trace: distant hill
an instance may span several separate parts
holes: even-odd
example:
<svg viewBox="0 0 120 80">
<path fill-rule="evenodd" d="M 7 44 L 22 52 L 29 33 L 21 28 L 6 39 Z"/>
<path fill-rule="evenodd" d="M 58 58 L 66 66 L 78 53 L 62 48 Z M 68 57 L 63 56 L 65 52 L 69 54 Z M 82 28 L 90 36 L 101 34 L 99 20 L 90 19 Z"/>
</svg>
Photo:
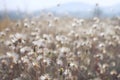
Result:
<svg viewBox="0 0 120 80">
<path fill-rule="evenodd" d="M 94 5 L 86 4 L 87 3 L 82 3 L 78 2 L 80 3 L 76 2 L 69 2 L 71 3 L 60 4 L 60 6 L 55 6 L 50 8 L 44 9 L 44 11 L 49 12 L 53 12 L 53 13 L 58 15 L 62 15 L 66 13 L 68 13 L 73 16 L 78 16 L 89 17 L 91 15 L 90 10 L 94 8 Z M 36 11 L 36 13 L 37 13 L 37 12 Z"/>
<path fill-rule="evenodd" d="M 5 11 L 0 11 L 0 19 L 2 19 L 7 15 L 9 18 L 14 20 L 23 18 L 25 15 L 25 13 L 21 12 L 18 13 L 17 11 L 7 11 L 7 13 L 3 12 Z"/>
<path fill-rule="evenodd" d="M 61 4 L 60 6 L 56 6 L 46 9 L 46 11 L 50 11 L 58 14 L 65 14 L 63 13 L 67 12 L 72 15 L 74 16 L 89 17 L 93 16 L 94 8 L 95 10 L 95 5 L 91 5 L 86 3 L 76 2 L 71 2 L 69 3 Z M 104 7 L 99 5 L 100 10 L 102 11 L 102 15 L 103 17 L 107 17 L 120 16 L 120 8 L 119 10 L 120 4 L 116 4 L 118 5 L 108 6 Z"/>
<path fill-rule="evenodd" d="M 90 11 L 90 10 L 94 8 L 94 5 L 90 5 L 85 3 L 82 3 L 78 2 L 80 3 L 76 2 L 72 2 L 68 3 L 62 4 L 59 6 L 52 7 L 47 9 L 48 11 L 52 11 L 53 13 L 60 14 L 68 13 L 73 16 L 77 16 L 88 17 L 92 15 Z"/>
<path fill-rule="evenodd" d="M 47 12 L 51 12 L 55 14 L 56 15 L 64 15 L 66 13 L 70 13 L 68 14 L 73 16 L 86 18 L 93 17 L 93 13 L 95 8 L 95 5 L 91 5 L 86 3 L 78 2 L 70 2 L 68 3 L 60 4 L 60 6 L 54 6 L 43 10 L 39 10 L 32 13 L 34 16 L 40 15 L 40 14 L 42 11 Z M 120 16 L 120 11 L 119 6 L 120 8 L 120 3 L 117 4 L 112 6 L 102 7 L 104 6 L 99 6 L 101 11 L 102 11 L 102 17 L 107 17 Z M 18 13 L 17 11 L 10 11 L 7 13 L 10 18 L 15 19 L 23 18 L 25 15 L 25 13 L 21 12 Z M 3 11 L 0 11 L 0 19 L 3 18 L 4 14 L 5 15 Z"/>
<path fill-rule="evenodd" d="M 94 7 L 95 6 L 84 3 L 82 3 L 78 2 L 80 3 L 76 2 L 71 3 L 73 2 L 69 3 L 61 4 L 60 6 L 56 6 L 54 7 L 48 8 L 48 10 L 52 11 L 63 12 L 67 12 L 65 11 L 69 12 L 73 12 L 82 11 L 88 10 Z"/>
<path fill-rule="evenodd" d="M 103 11 L 105 16 L 109 17 L 114 16 L 120 16 L 120 10 L 119 6 L 120 8 L 120 3 L 117 4 L 112 6 L 104 7 L 102 8 L 102 12 Z"/>
</svg>

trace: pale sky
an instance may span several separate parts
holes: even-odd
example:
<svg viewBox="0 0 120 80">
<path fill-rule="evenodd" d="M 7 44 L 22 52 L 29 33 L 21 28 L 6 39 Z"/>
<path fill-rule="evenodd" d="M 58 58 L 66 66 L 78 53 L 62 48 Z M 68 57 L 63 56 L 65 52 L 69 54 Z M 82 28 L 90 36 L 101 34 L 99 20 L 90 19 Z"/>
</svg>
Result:
<svg viewBox="0 0 120 80">
<path fill-rule="evenodd" d="M 6 9 L 9 10 L 14 10 L 18 9 L 22 11 L 28 10 L 29 11 L 33 11 L 42 9 L 51 7 L 57 5 L 59 2 L 61 4 L 71 2 L 82 2 L 90 4 L 93 4 L 98 3 L 102 6 L 109 6 L 114 5 L 118 3 L 120 3 L 120 0 L 0 0 L 0 10 L 4 10 L 6 5 Z"/>
</svg>

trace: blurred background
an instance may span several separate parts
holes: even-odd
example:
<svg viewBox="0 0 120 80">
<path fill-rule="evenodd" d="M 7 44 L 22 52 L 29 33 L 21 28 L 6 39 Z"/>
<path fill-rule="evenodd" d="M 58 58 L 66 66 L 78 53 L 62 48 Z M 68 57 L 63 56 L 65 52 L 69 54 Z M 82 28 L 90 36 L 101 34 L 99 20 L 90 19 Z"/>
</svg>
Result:
<svg viewBox="0 0 120 80">
<path fill-rule="evenodd" d="M 55 15 L 59 16 L 68 14 L 72 16 L 86 18 L 90 18 L 95 16 L 100 17 L 111 17 L 109 18 L 113 17 L 120 16 L 120 11 L 119 7 L 120 3 L 120 0 L 0 0 L 1 5 L 0 6 L 0 19 L 3 19 L 5 16 L 6 15 L 11 19 L 16 19 L 25 17 L 27 15 L 38 16 L 42 13 L 46 13 L 51 12 Z"/>
</svg>

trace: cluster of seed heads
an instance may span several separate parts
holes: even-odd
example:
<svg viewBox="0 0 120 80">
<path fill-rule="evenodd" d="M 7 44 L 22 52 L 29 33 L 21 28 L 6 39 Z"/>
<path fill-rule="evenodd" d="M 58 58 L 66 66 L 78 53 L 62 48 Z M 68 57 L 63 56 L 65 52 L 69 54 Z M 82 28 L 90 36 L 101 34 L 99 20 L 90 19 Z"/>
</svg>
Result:
<svg viewBox="0 0 120 80">
<path fill-rule="evenodd" d="M 113 25 L 111 19 L 107 20 L 103 20 L 98 18 L 89 19 L 91 20 L 69 17 L 55 17 L 53 14 L 49 13 L 50 14 L 30 19 L 25 19 L 22 21 L 18 21 L 14 24 L 4 30 L 0 32 L 0 54 L 1 52 L 0 60 L 0 80 L 120 80 L 120 25 L 116 24 L 117 25 Z M 117 18 L 116 21 L 118 20 Z"/>
</svg>

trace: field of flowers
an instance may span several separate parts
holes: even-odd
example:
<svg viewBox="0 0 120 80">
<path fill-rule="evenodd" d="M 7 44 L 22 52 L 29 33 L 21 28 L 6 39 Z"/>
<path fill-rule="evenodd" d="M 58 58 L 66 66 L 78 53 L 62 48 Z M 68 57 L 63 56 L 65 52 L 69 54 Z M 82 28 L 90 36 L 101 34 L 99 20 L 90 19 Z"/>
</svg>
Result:
<svg viewBox="0 0 120 80">
<path fill-rule="evenodd" d="M 120 18 L 110 19 L 101 19 L 97 18 L 89 19 L 83 19 L 67 16 L 56 17 L 51 14 L 50 14 L 30 19 L 27 18 L 22 20 L 19 20 L 13 23 L 11 21 L 7 27 L 0 31 L 0 80 L 120 80 Z"/>
</svg>

